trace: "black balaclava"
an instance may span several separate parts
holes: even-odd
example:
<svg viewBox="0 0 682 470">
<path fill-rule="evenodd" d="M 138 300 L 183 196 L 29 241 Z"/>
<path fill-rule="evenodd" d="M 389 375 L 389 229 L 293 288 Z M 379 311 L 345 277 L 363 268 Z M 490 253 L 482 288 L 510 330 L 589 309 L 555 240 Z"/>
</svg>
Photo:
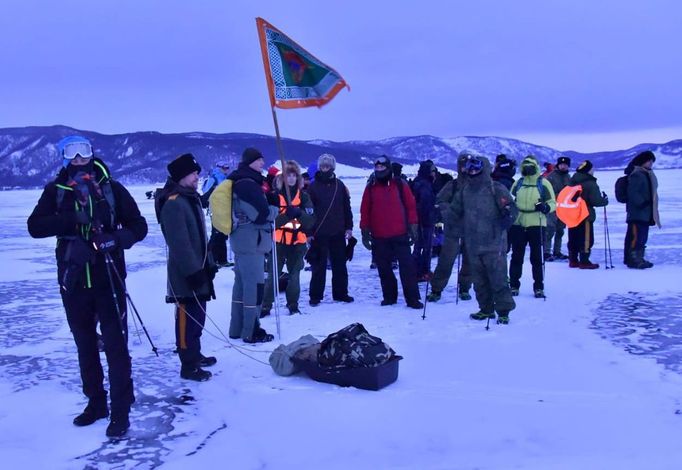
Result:
<svg viewBox="0 0 682 470">
<path fill-rule="evenodd" d="M 524 176 L 531 176 L 536 174 L 537 172 L 537 168 L 535 165 L 531 164 L 527 164 L 522 166 L 521 174 Z"/>
<path fill-rule="evenodd" d="M 334 171 L 331 169 L 325 171 L 321 170 L 318 169 L 316 176 L 316 179 L 321 181 L 322 182 L 329 181 L 334 175 Z"/>
</svg>

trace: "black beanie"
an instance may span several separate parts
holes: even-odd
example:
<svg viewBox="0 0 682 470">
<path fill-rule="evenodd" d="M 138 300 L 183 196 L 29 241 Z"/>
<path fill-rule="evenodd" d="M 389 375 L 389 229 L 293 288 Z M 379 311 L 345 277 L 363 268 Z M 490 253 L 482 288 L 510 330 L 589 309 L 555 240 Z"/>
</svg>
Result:
<svg viewBox="0 0 682 470">
<path fill-rule="evenodd" d="M 593 168 L 593 164 L 589 160 L 585 160 L 577 167 L 576 171 L 579 172 L 587 174 Z"/>
<path fill-rule="evenodd" d="M 187 153 L 180 156 L 167 165 L 167 169 L 170 176 L 173 181 L 178 182 L 183 178 L 195 171 L 200 172 L 201 168 L 194 157 L 191 153 Z"/>
<path fill-rule="evenodd" d="M 561 164 L 565 164 L 569 166 L 569 168 L 571 164 L 571 160 L 570 158 L 565 156 L 562 156 L 557 159 L 557 165 Z"/>
<path fill-rule="evenodd" d="M 651 160 L 651 161 L 655 161 L 656 159 L 654 153 L 649 150 L 647 150 L 640 153 L 635 157 L 633 158 L 632 163 L 635 166 L 641 166 L 645 164 L 647 162 Z"/>
<path fill-rule="evenodd" d="M 496 156 L 495 164 L 496 163 L 500 163 L 504 162 L 508 160 L 506 154 L 500 154 Z"/>
<path fill-rule="evenodd" d="M 254 148 L 246 148 L 243 153 L 241 159 L 241 163 L 248 165 L 261 158 L 264 158 L 261 152 Z"/>
</svg>

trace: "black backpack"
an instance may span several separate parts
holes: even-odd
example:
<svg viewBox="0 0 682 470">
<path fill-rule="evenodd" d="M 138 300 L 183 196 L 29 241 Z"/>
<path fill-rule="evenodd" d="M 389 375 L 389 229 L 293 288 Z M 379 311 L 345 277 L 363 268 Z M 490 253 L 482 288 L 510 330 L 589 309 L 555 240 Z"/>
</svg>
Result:
<svg viewBox="0 0 682 470">
<path fill-rule="evenodd" d="M 621 203 L 627 203 L 627 197 L 628 187 L 629 175 L 623 175 L 616 180 L 615 185 L 615 192 L 616 200 Z"/>
<path fill-rule="evenodd" d="M 359 323 L 354 323 L 328 336 L 321 344 L 318 354 L 318 362 L 321 367 L 328 368 L 343 368 L 374 367 L 386 363 L 396 355 L 392 349 L 378 337 L 370 335 L 363 325 Z"/>
</svg>

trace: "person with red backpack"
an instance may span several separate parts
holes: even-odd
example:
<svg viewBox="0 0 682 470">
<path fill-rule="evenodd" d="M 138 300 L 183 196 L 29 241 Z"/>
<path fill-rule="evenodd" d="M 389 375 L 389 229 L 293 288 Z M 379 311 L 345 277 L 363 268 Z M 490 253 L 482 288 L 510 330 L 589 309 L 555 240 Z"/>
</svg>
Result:
<svg viewBox="0 0 682 470">
<path fill-rule="evenodd" d="M 599 268 L 599 264 L 591 262 L 589 258 L 591 253 L 591 249 L 594 243 L 594 230 L 593 226 L 596 216 L 595 207 L 602 207 L 608 205 L 608 198 L 605 193 L 601 191 L 597 183 L 597 179 L 593 176 L 594 170 L 593 164 L 588 160 L 584 160 L 577 168 L 568 185 L 570 187 L 581 185 L 582 189 L 580 196 L 584 200 L 590 214 L 582 220 L 578 225 L 569 229 L 568 245 L 569 251 L 569 267 L 573 268 L 588 269 L 595 269 Z"/>
</svg>

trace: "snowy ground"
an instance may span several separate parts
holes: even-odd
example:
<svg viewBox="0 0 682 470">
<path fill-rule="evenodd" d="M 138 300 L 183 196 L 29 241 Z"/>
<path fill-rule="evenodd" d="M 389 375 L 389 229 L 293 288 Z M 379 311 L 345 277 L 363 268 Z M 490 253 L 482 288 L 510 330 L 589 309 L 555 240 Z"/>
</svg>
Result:
<svg viewBox="0 0 682 470">
<path fill-rule="evenodd" d="M 129 290 L 162 356 L 154 357 L 144 337 L 139 341 L 131 321 L 131 346 L 137 397 L 131 416 L 130 438 L 113 443 L 104 438 L 105 421 L 80 429 L 70 423 L 83 406 L 75 349 L 60 304 L 53 257 L 54 239 L 31 240 L 24 225 L 40 191 L 0 192 L 1 253 L 0 288 L 0 452 L 4 468 L 226 468 L 249 469 L 263 468 L 594 469 L 682 469 L 680 386 L 682 322 L 679 280 L 682 275 L 682 201 L 675 182 L 682 170 L 658 171 L 664 230 L 651 229 L 649 254 L 656 267 L 645 271 L 628 270 L 621 264 L 625 209 L 612 195 L 617 172 L 596 173 L 613 202 L 608 211 L 615 270 L 573 271 L 564 263 L 547 263 L 546 301 L 532 298 L 529 263 L 525 267 L 521 293 L 509 326 L 492 325 L 489 332 L 467 315 L 477 310 L 475 301 L 455 303 L 454 287 L 449 286 L 440 303 L 428 305 L 427 318 L 403 305 L 379 307 L 381 297 L 377 273 L 368 269 L 370 255 L 360 246 L 350 266 L 352 305 L 338 304 L 327 298 L 319 308 L 308 307 L 305 287 L 301 303 L 306 315 L 281 317 L 283 343 L 308 333 L 320 338 L 357 320 L 403 355 L 398 382 L 381 391 L 371 392 L 317 383 L 304 376 L 277 377 L 265 363 L 275 343 L 236 350 L 225 342 L 220 332 L 227 330 L 233 272 L 223 269 L 217 276 L 218 300 L 210 303 L 203 353 L 218 356 L 212 381 L 198 384 L 181 380 L 174 345 L 172 306 L 165 304 L 165 252 L 151 202 L 143 196 L 148 187 L 130 188 L 151 226 L 147 239 L 129 251 Z M 603 264 L 603 214 L 599 212 L 594 260 Z M 364 179 L 348 179 L 357 216 Z M 267 318 L 263 326 L 274 333 L 275 318 Z"/>
</svg>

